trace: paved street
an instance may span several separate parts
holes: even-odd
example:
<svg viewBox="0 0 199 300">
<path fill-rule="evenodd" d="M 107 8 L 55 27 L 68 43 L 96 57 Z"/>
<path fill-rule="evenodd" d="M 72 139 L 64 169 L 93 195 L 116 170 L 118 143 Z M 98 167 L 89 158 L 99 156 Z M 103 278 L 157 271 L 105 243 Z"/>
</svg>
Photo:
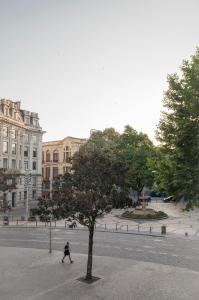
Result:
<svg viewBox="0 0 199 300">
<path fill-rule="evenodd" d="M 139 235 L 102 232 L 95 233 L 94 251 L 94 255 L 101 256 L 124 258 L 173 266 L 182 267 L 191 270 L 199 271 L 199 243 L 198 239 L 191 237 L 181 238 L 141 236 Z M 2 227 L 0 230 L 0 246 L 5 246 L 20 247 L 42 249 L 48 249 L 49 243 L 49 229 L 15 228 L 10 228 Z M 52 244 L 54 250 L 63 250 L 64 243 L 69 240 L 71 244 L 71 249 L 72 253 L 85 254 L 87 253 L 88 232 L 82 231 L 58 229 L 53 229 L 52 234 L 53 239 Z"/>
<path fill-rule="evenodd" d="M 95 235 L 93 267 L 93 275 L 98 276 L 100 280 L 90 285 L 80 282 L 78 278 L 85 275 L 86 269 L 88 232 L 72 230 L 54 229 L 52 233 L 53 251 L 50 255 L 48 251 L 49 241 L 49 229 L 0 227 L 0 263 L 1 267 L 0 278 L 0 300 L 7 300 L 107 300 L 198 300 L 199 288 L 198 282 L 199 278 L 199 242 L 197 238 L 189 237 L 184 238 L 160 237 L 116 233 L 98 232 Z M 75 264 L 69 264 L 68 259 L 63 265 L 61 262 L 63 246 L 67 239 L 71 244 L 72 258 Z"/>
</svg>

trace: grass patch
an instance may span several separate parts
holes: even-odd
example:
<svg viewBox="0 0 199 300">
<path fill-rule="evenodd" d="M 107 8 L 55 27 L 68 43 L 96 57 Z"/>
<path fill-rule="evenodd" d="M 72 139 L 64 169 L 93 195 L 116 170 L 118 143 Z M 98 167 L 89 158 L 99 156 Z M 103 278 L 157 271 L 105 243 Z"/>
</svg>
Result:
<svg viewBox="0 0 199 300">
<path fill-rule="evenodd" d="M 157 220 L 161 219 L 168 218 L 168 215 L 165 213 L 161 211 L 156 211 L 152 209 L 136 209 L 132 211 L 125 211 L 121 216 L 121 217 L 129 219 L 131 219 L 136 220 L 134 219 L 154 220 L 154 219 Z"/>
</svg>

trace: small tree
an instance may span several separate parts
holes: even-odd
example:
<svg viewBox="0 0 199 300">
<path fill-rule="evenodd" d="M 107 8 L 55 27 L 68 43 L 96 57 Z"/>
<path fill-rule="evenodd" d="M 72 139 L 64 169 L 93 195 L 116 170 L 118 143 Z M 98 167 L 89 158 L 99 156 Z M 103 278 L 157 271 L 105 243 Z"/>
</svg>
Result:
<svg viewBox="0 0 199 300">
<path fill-rule="evenodd" d="M 119 184 L 116 170 L 119 168 L 119 163 L 114 158 L 108 149 L 100 149 L 94 146 L 92 147 L 85 145 L 73 158 L 73 173 L 67 173 L 63 176 L 59 176 L 55 182 L 55 191 L 53 194 L 53 198 L 52 202 L 48 201 L 46 206 L 42 203 L 42 207 L 47 211 L 53 207 L 52 203 L 56 203 L 53 208 L 59 208 L 56 213 L 60 216 L 65 218 L 70 217 L 77 221 L 81 224 L 88 227 L 89 234 L 87 270 L 85 280 L 92 280 L 93 250 L 93 239 L 96 221 L 96 219 L 104 213 L 110 212 L 112 207 L 112 192 L 114 184 Z"/>
<path fill-rule="evenodd" d="M 6 196 L 8 192 L 16 188 L 16 179 L 14 175 L 7 172 L 3 169 L 0 169 L 0 190 L 1 194 L 0 203 L 0 210 L 2 210 L 5 214 L 9 209 L 10 211 L 11 207 L 7 200 Z"/>
</svg>

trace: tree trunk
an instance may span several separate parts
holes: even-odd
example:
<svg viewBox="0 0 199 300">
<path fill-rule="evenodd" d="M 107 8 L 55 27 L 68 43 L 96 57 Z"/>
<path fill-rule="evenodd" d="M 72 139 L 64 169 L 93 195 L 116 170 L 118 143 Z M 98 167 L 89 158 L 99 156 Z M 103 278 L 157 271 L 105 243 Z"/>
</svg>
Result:
<svg viewBox="0 0 199 300">
<path fill-rule="evenodd" d="M 88 250 L 88 254 L 87 269 L 86 280 L 91 280 L 92 278 L 92 265 L 93 249 L 93 242 L 94 228 L 94 224 L 92 224 L 89 228 L 89 239 Z"/>
</svg>

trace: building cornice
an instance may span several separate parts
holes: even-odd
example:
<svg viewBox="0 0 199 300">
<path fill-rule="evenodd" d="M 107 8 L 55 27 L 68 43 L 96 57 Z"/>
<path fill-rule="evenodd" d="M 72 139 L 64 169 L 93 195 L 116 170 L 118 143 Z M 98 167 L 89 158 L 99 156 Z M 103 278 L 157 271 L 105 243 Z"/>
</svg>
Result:
<svg viewBox="0 0 199 300">
<path fill-rule="evenodd" d="M 0 113 L 0 121 L 3 121 L 11 125 L 13 125 L 29 131 L 31 131 L 35 133 L 37 132 L 38 134 L 38 132 L 42 134 L 43 134 L 46 132 L 41 130 L 43 129 L 39 128 L 35 128 L 28 126 L 21 122 L 13 119 Z"/>
</svg>

